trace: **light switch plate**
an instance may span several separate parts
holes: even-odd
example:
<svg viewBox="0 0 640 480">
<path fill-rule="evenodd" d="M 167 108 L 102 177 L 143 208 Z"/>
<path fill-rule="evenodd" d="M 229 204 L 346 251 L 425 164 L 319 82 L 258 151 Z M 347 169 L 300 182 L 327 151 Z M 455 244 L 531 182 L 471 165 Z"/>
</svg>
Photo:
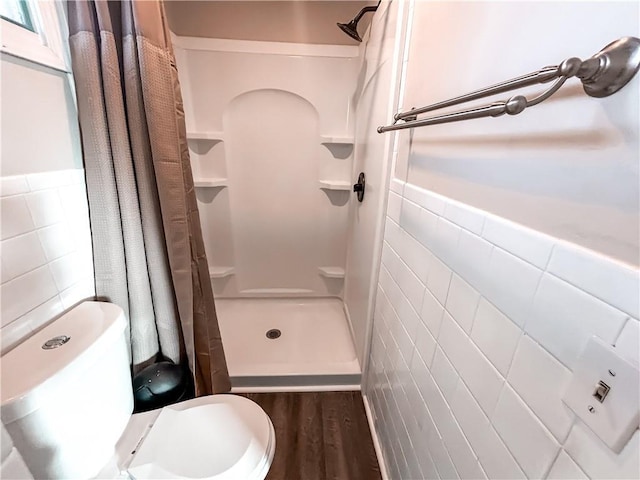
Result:
<svg viewBox="0 0 640 480">
<path fill-rule="evenodd" d="M 563 402 L 607 445 L 615 452 L 619 453 L 639 426 L 640 418 L 640 371 L 638 366 L 619 356 L 614 348 L 596 337 L 592 337 L 581 354 L 573 374 L 572 381 L 564 395 Z M 601 404 L 595 395 L 600 381 L 606 384 L 610 389 Z"/>
</svg>

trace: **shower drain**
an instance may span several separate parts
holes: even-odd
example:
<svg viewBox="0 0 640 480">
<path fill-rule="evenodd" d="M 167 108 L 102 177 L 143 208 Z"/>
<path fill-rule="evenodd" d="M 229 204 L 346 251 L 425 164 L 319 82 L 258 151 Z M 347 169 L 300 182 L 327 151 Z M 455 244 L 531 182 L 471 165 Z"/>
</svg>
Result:
<svg viewBox="0 0 640 480">
<path fill-rule="evenodd" d="M 266 332 L 266 337 L 270 339 L 276 339 L 280 337 L 281 335 L 281 331 L 278 329 L 271 329 Z"/>
</svg>

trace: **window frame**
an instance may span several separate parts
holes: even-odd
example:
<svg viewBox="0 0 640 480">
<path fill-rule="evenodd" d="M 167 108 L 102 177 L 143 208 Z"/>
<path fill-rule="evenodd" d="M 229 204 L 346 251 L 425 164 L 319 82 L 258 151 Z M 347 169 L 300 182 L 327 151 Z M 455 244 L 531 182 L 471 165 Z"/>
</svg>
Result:
<svg viewBox="0 0 640 480">
<path fill-rule="evenodd" d="M 35 30 L 35 32 L 3 18 L 0 19 L 0 52 L 64 72 L 70 72 L 70 60 L 66 45 L 64 40 L 68 33 L 63 3 L 55 0 L 28 0 L 27 5 Z"/>
</svg>

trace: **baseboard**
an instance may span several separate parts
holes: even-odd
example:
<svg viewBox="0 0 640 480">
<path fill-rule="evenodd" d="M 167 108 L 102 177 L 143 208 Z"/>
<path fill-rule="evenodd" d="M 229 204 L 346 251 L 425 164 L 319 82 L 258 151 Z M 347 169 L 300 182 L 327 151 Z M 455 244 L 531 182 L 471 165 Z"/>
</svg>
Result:
<svg viewBox="0 0 640 480">
<path fill-rule="evenodd" d="M 374 424 L 372 411 L 367 396 L 362 394 L 367 419 L 369 426 L 378 463 L 381 473 L 382 480 L 390 480 L 390 479 L 384 458 L 382 452 L 380 441 Z"/>
<path fill-rule="evenodd" d="M 353 384 L 351 385 L 312 385 L 290 386 L 244 386 L 232 387 L 231 392 L 234 393 L 263 393 L 286 392 L 325 392 L 329 391 L 333 392 L 346 391 L 360 391 L 360 384 Z"/>
</svg>

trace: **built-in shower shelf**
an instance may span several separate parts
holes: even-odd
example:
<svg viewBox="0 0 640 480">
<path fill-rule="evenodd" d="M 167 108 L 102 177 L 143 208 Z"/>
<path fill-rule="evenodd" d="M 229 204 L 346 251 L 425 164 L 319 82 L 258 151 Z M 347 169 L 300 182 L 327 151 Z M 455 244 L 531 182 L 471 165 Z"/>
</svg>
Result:
<svg viewBox="0 0 640 480">
<path fill-rule="evenodd" d="M 194 179 L 194 186 L 201 188 L 222 188 L 228 186 L 228 179 L 224 178 L 202 178 L 198 179 Z"/>
<path fill-rule="evenodd" d="M 209 268 L 210 278 L 215 279 L 224 278 L 235 274 L 235 268 L 230 266 L 224 267 L 214 267 L 210 266 Z"/>
<path fill-rule="evenodd" d="M 187 132 L 187 140 L 200 140 L 214 142 L 219 142 L 224 141 L 223 132 L 218 131 L 202 132 L 197 132 L 193 131 L 191 132 Z"/>
<path fill-rule="evenodd" d="M 344 268 L 340 267 L 333 267 L 327 266 L 329 267 L 319 267 L 320 274 L 327 278 L 340 278 L 340 279 L 345 277 L 345 272 Z"/>
<path fill-rule="evenodd" d="M 355 139 L 351 136 L 336 136 L 322 135 L 321 138 L 321 144 L 326 145 L 353 145 Z"/>
<path fill-rule="evenodd" d="M 321 189 L 330 190 L 343 191 L 347 191 L 351 190 L 351 183 L 346 181 L 330 180 L 319 180 L 319 185 Z"/>
</svg>

